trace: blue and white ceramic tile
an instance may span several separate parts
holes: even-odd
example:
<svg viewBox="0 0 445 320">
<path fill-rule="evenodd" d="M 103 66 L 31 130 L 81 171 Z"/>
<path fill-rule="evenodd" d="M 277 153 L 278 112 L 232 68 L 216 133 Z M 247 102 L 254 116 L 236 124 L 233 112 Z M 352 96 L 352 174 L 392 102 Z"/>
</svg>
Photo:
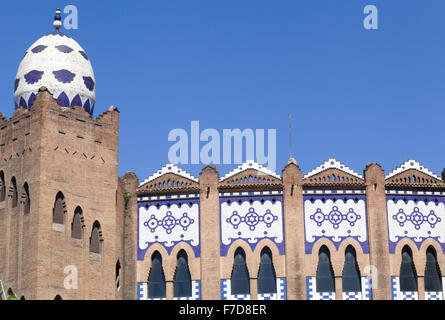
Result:
<svg viewBox="0 0 445 320">
<path fill-rule="evenodd" d="M 397 243 L 404 238 L 408 238 L 415 242 L 418 249 L 427 238 L 432 238 L 438 241 L 445 254 L 445 198 L 441 197 L 409 196 L 396 196 L 392 195 L 387 197 L 387 211 L 389 242 L 389 252 L 394 254 Z"/>
<path fill-rule="evenodd" d="M 178 200 L 147 202 L 139 202 L 138 207 L 138 260 L 144 260 L 145 253 L 148 248 L 155 243 L 159 243 L 166 249 L 169 254 L 175 245 L 180 242 L 187 242 L 193 249 L 196 257 L 200 257 L 200 242 L 199 219 L 199 199 L 189 199 L 187 200 Z"/>
<path fill-rule="evenodd" d="M 263 239 L 269 239 L 275 243 L 279 250 L 280 254 L 284 254 L 283 212 L 282 205 L 282 196 L 266 196 L 264 197 L 233 197 L 220 199 L 220 207 L 221 251 L 221 256 L 226 256 L 228 249 L 232 243 L 238 239 L 243 239 L 254 249 L 257 243 Z"/>
<path fill-rule="evenodd" d="M 81 106 L 92 115 L 95 102 L 95 79 L 93 70 L 89 59 L 80 45 L 73 39 L 59 32 L 54 32 L 40 38 L 28 49 L 19 66 L 14 85 L 14 99 L 16 107 L 21 107 L 30 108 L 32 105 L 41 87 L 46 87 L 61 106 L 66 107 Z"/>
<path fill-rule="evenodd" d="M 337 249 L 343 240 L 347 238 L 354 238 L 360 243 L 365 254 L 369 252 L 367 233 L 366 202 L 365 196 L 359 195 L 353 196 L 309 195 L 304 197 L 304 213 L 305 235 L 305 248 L 306 254 L 311 254 L 313 246 L 318 239 L 323 238 L 329 239 L 333 242 Z"/>
</svg>

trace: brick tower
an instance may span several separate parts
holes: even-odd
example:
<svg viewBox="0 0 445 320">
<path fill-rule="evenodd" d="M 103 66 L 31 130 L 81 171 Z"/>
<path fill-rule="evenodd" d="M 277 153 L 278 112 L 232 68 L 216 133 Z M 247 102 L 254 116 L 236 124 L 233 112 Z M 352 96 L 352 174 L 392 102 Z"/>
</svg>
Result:
<svg viewBox="0 0 445 320">
<path fill-rule="evenodd" d="M 55 31 L 37 40 L 27 51 L 19 67 L 15 82 L 14 98 L 16 109 L 10 120 L 0 117 L 0 251 L 0 277 L 6 289 L 11 288 L 16 295 L 28 299 L 109 299 L 122 298 L 118 280 L 124 278 L 123 241 L 123 219 L 117 213 L 119 111 L 113 106 L 96 118 L 92 117 L 95 100 L 95 79 L 88 56 L 75 40 L 59 32 L 61 11 L 57 10 L 54 23 Z"/>
</svg>

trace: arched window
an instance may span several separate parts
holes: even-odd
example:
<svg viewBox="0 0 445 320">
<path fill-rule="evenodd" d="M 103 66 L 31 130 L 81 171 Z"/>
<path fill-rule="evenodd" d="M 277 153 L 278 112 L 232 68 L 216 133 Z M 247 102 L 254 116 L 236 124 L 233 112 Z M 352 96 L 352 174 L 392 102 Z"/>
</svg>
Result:
<svg viewBox="0 0 445 320">
<path fill-rule="evenodd" d="M 6 187 L 4 173 L 3 171 L 0 171 L 0 201 L 4 201 L 6 197 Z"/>
<path fill-rule="evenodd" d="M 345 261 L 343 269 L 342 280 L 342 288 L 343 292 L 361 292 L 361 282 L 360 273 L 357 262 L 356 257 L 356 252 L 352 246 L 348 246 L 345 251 Z"/>
<path fill-rule="evenodd" d="M 162 265 L 162 257 L 158 251 L 155 251 L 152 256 L 152 264 L 149 275 L 148 280 L 148 294 L 149 298 L 166 298 L 166 288 L 165 277 Z"/>
<path fill-rule="evenodd" d="M 188 258 L 186 253 L 184 250 L 180 250 L 177 256 L 177 266 L 175 271 L 174 280 L 174 297 L 192 297 L 192 285 L 191 276 L 188 264 Z"/>
<path fill-rule="evenodd" d="M 22 198 L 23 196 L 24 213 L 27 214 L 30 212 L 30 201 L 31 203 L 30 196 L 29 187 L 27 183 L 25 181 L 25 183 L 23 186 L 23 191 Z"/>
<path fill-rule="evenodd" d="M 440 270 L 439 266 L 437 262 L 437 257 L 435 249 L 431 246 L 427 248 L 426 257 L 426 263 L 424 279 L 425 291 L 428 292 L 438 292 L 442 291 L 442 283 L 441 279 L 442 279 Z"/>
<path fill-rule="evenodd" d="M 234 259 L 234 263 L 232 272 L 231 277 L 231 295 L 240 294 L 250 294 L 250 279 L 248 269 L 246 263 L 246 259 L 244 250 L 242 248 L 238 248 L 235 252 Z"/>
<path fill-rule="evenodd" d="M 272 258 L 272 254 L 269 248 L 266 247 L 262 249 L 260 257 L 260 264 L 258 276 L 258 293 L 277 293 L 276 279 L 276 275 L 274 267 Z"/>
<path fill-rule="evenodd" d="M 334 275 L 330 260 L 330 254 L 329 250 L 326 246 L 322 246 L 319 251 L 319 259 L 316 274 L 316 292 L 335 292 L 335 288 Z"/>
<path fill-rule="evenodd" d="M 101 254 L 101 246 L 102 246 L 101 242 L 103 241 L 102 236 L 101 228 L 99 222 L 97 221 L 96 220 L 93 224 L 90 240 L 90 252 L 93 253 L 97 254 Z"/>
<path fill-rule="evenodd" d="M 75 208 L 71 229 L 71 237 L 74 239 L 83 239 L 84 217 L 83 219 L 83 215 L 82 210 L 79 206 Z"/>
<path fill-rule="evenodd" d="M 115 280 L 116 282 L 116 290 L 119 291 L 120 287 L 120 273 L 121 267 L 119 259 L 116 264 Z"/>
<path fill-rule="evenodd" d="M 400 291 L 411 291 L 409 292 L 417 291 L 417 277 L 415 268 L 412 257 L 412 252 L 409 246 L 405 246 L 402 250 L 402 260 L 400 270 Z"/>
<path fill-rule="evenodd" d="M 57 294 L 54 299 L 55 300 L 62 300 L 62 297 L 58 294 Z"/>
<path fill-rule="evenodd" d="M 56 196 L 56 197 L 53 210 L 53 223 L 58 224 L 64 224 L 65 220 L 65 212 L 66 212 L 65 208 L 66 208 L 64 196 L 62 192 L 58 192 Z"/>
<path fill-rule="evenodd" d="M 11 196 L 11 206 L 12 208 L 17 207 L 18 196 L 17 185 L 15 177 L 12 177 L 11 182 L 10 192 Z"/>
</svg>

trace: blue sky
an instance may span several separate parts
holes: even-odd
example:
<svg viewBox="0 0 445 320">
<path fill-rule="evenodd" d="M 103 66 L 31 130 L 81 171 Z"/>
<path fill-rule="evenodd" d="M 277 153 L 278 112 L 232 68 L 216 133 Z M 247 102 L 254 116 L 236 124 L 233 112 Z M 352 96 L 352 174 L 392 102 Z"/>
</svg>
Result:
<svg viewBox="0 0 445 320">
<path fill-rule="evenodd" d="M 361 174 L 368 162 L 377 162 L 388 172 L 410 158 L 414 158 L 439 175 L 445 166 L 444 130 L 445 102 L 445 36 L 444 1 L 308 0 L 291 1 L 275 0 L 219 0 L 161 1 L 115 1 L 50 1 L 38 2 L 0 1 L 0 27 L 2 39 L 0 85 L 0 111 L 9 118 L 13 112 L 13 84 L 19 63 L 26 49 L 41 36 L 51 31 L 55 8 L 75 4 L 79 12 L 79 30 L 61 30 L 76 39 L 85 50 L 92 61 L 97 83 L 95 117 L 113 104 L 121 110 L 119 174 L 132 169 L 142 181 L 168 161 L 168 150 L 173 143 L 166 140 L 171 129 L 180 128 L 190 131 L 190 120 L 199 120 L 201 129 L 213 128 L 219 131 L 232 128 L 277 129 L 277 171 L 279 175 L 288 159 L 288 113 L 292 114 L 293 154 L 304 174 L 333 156 Z M 363 29 L 363 8 L 371 3 L 379 9 L 379 30 Z M 198 177 L 202 165 L 179 165 Z M 220 176 L 236 166 L 219 165 Z"/>
</svg>

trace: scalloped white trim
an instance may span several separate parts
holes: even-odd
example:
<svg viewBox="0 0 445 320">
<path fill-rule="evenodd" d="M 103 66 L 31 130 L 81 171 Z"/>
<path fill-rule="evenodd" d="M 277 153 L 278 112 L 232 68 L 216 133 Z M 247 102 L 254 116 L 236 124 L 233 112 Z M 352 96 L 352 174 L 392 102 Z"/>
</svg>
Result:
<svg viewBox="0 0 445 320">
<path fill-rule="evenodd" d="M 333 168 L 338 169 L 344 172 L 352 175 L 361 179 L 363 179 L 363 176 L 357 173 L 350 168 L 333 158 L 331 158 L 316 168 L 311 171 L 303 177 L 304 179 L 312 176 L 328 169 L 329 169 Z"/>
<path fill-rule="evenodd" d="M 276 177 L 277 179 L 281 179 L 280 175 L 277 174 L 271 170 L 254 161 L 255 160 L 248 160 L 222 177 L 219 181 L 222 181 L 228 178 L 246 170 L 250 169 L 254 169 L 263 173 L 269 175 Z"/>
<path fill-rule="evenodd" d="M 168 173 L 173 173 L 183 177 L 194 181 L 198 183 L 200 181 L 186 171 L 180 168 L 173 164 L 169 163 L 170 164 L 167 164 L 155 173 L 154 174 L 150 176 L 141 183 L 140 182 L 139 186 L 145 185 L 144 184 L 157 178 Z"/>
<path fill-rule="evenodd" d="M 385 180 L 392 177 L 398 174 L 408 170 L 410 169 L 414 169 L 435 178 L 439 180 L 441 180 L 441 178 L 428 169 L 422 165 L 417 161 L 413 159 L 410 159 L 393 170 L 392 172 L 385 176 Z"/>
</svg>

